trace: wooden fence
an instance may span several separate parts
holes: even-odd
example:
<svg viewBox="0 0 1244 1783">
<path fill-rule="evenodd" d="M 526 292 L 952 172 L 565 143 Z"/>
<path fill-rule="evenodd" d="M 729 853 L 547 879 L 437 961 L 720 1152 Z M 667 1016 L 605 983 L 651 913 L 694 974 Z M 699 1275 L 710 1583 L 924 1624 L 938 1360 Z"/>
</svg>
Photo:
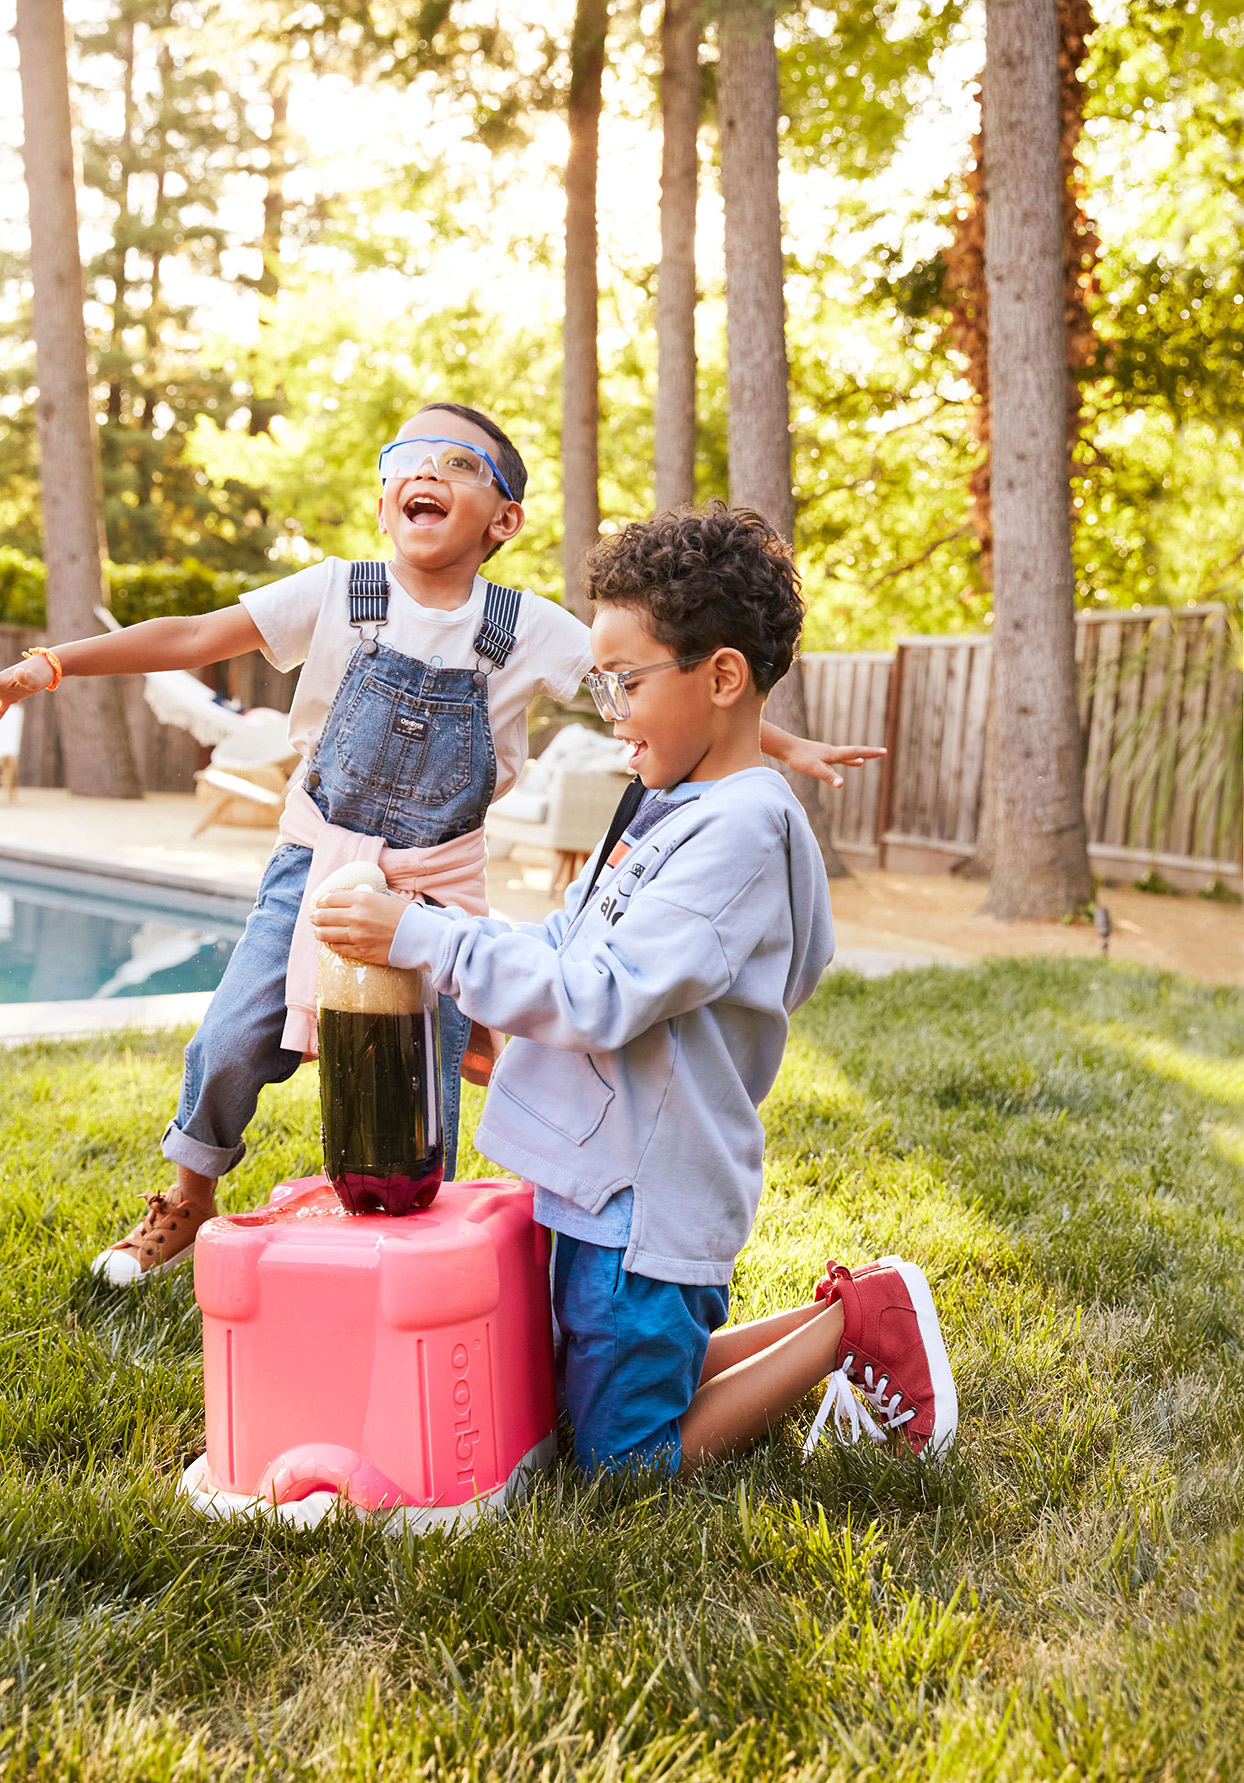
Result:
<svg viewBox="0 0 1244 1783">
<path fill-rule="evenodd" d="M 819 739 L 883 746 L 887 743 L 887 716 L 893 657 L 891 653 L 810 653 L 803 658 L 809 734 Z M 834 836 L 841 851 L 857 864 L 877 865 L 878 816 L 885 774 L 883 762 L 876 761 L 844 775 L 844 787 L 832 797 Z"/>
<path fill-rule="evenodd" d="M 1080 714 L 1085 738 L 1085 804 L 1091 862 L 1104 877 L 1133 878 L 1152 868 L 1180 888 L 1195 889 L 1217 880 L 1244 891 L 1241 867 L 1241 678 L 1237 653 L 1224 608 L 1211 606 L 1077 615 Z M 913 871 L 946 871 L 975 851 L 984 788 L 993 649 L 988 635 L 904 639 L 893 653 L 814 653 L 803 658 L 810 733 L 823 739 L 886 745 L 888 758 L 850 773 L 832 805 L 836 842 L 849 864 Z M 142 781 L 148 791 L 189 791 L 206 754 L 184 731 L 158 724 L 142 697 L 141 677 L 124 679 L 126 706 Z M 257 652 L 203 674 L 212 684 L 250 704 L 289 708 L 296 675 L 279 676 Z M 20 772 L 23 785 L 62 784 L 55 700 L 28 702 Z M 0 626 L 0 664 L 14 661 L 43 635 Z"/>
<path fill-rule="evenodd" d="M 895 653 L 891 742 L 893 761 L 880 814 L 880 833 L 887 867 L 912 870 L 946 867 L 974 852 L 984 783 L 985 747 L 992 680 L 992 645 L 987 636 L 929 638 L 902 642 Z"/>
<path fill-rule="evenodd" d="M 1153 868 L 1178 887 L 1192 890 L 1219 880 L 1241 891 L 1241 679 L 1237 650 L 1224 609 L 1216 606 L 1078 614 L 1076 644 L 1081 719 L 1085 742 L 1085 806 L 1091 863 L 1104 878 L 1134 878 Z M 894 653 L 815 653 L 804 658 L 809 724 L 814 735 L 828 740 L 886 744 L 888 759 L 851 776 L 833 805 L 836 841 L 849 864 L 913 871 L 948 870 L 975 851 L 984 788 L 992 674 L 992 644 L 988 635 L 903 639 Z"/>
<path fill-rule="evenodd" d="M 1077 634 L 1081 722 L 1086 737 L 1085 802 L 1091 857 L 1103 872 L 1122 877 L 1151 866 L 1170 879 L 1189 873 L 1201 880 L 1241 873 L 1241 676 L 1225 611 L 1215 606 L 1125 615 L 1085 614 Z"/>
</svg>

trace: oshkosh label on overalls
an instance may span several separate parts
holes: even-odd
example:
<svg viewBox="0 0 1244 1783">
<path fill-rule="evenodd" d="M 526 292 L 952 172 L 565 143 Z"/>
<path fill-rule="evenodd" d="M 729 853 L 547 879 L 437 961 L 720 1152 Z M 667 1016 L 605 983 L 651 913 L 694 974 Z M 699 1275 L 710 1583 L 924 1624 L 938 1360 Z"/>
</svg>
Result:
<svg viewBox="0 0 1244 1783">
<path fill-rule="evenodd" d="M 422 741 L 428 732 L 429 719 L 423 715 L 402 713 L 395 721 L 393 727 L 394 731 L 403 736 L 413 740 Z"/>
</svg>

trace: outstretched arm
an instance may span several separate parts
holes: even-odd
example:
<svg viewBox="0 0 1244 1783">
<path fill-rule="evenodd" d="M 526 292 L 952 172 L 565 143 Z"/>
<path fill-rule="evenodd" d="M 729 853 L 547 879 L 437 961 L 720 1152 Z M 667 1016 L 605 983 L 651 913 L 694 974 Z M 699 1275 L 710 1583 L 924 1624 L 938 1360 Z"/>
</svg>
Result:
<svg viewBox="0 0 1244 1783">
<path fill-rule="evenodd" d="M 766 722 L 762 722 L 760 736 L 762 751 L 795 772 L 819 779 L 834 787 L 840 787 L 844 782 L 837 768 L 861 766 L 867 761 L 884 756 L 887 752 L 883 747 L 855 745 L 835 745 L 798 737 Z"/>
<path fill-rule="evenodd" d="M 242 655 L 262 645 L 261 633 L 249 613 L 239 604 L 203 615 L 157 618 L 128 628 L 55 646 L 56 656 L 66 677 L 141 673 L 171 669 L 194 669 Z M 0 715 L 12 705 L 34 693 L 47 689 L 56 676 L 47 656 L 36 655 L 0 672 Z"/>
</svg>

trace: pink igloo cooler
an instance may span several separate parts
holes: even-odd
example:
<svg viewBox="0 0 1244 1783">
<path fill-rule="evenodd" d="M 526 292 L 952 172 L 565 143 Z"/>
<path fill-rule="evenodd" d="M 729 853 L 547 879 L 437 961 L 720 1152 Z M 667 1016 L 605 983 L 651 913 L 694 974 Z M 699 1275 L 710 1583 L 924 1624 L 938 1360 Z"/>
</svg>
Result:
<svg viewBox="0 0 1244 1783">
<path fill-rule="evenodd" d="M 324 1176 L 279 1185 L 267 1206 L 247 1214 L 216 1217 L 200 1230 L 195 1249 L 195 1293 L 203 1315 L 207 1450 L 184 1474 L 182 1487 L 200 1509 L 216 1516 L 266 1510 L 298 1524 L 312 1524 L 342 1500 L 406 1527 L 427 1527 L 503 1506 L 531 1473 L 553 1459 L 556 1416 L 548 1277 L 549 1234 L 533 1222 L 531 1185 L 500 1179 L 445 1184 L 431 1207 L 406 1217 L 346 1214 Z"/>
</svg>

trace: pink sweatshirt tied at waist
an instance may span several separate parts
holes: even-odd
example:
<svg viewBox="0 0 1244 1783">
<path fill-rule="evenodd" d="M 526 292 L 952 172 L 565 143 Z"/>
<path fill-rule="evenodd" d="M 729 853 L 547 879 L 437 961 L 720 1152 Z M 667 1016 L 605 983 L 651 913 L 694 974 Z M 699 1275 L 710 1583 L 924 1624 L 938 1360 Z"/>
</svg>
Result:
<svg viewBox="0 0 1244 1783">
<path fill-rule="evenodd" d="M 394 848 L 378 838 L 329 823 L 301 785 L 289 793 L 281 818 L 277 844 L 293 844 L 312 849 L 312 859 L 291 943 L 286 981 L 287 1014 L 281 1045 L 309 1059 L 317 1054 L 316 992 L 319 949 L 309 918 L 310 901 L 316 889 L 330 873 L 352 861 L 378 864 L 392 890 L 409 898 L 426 894 L 441 903 L 453 903 L 472 915 L 488 914 L 485 874 L 486 847 L 483 827 L 453 840 L 427 847 Z"/>
</svg>

